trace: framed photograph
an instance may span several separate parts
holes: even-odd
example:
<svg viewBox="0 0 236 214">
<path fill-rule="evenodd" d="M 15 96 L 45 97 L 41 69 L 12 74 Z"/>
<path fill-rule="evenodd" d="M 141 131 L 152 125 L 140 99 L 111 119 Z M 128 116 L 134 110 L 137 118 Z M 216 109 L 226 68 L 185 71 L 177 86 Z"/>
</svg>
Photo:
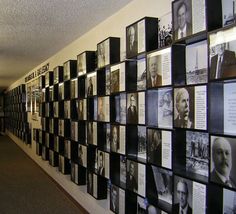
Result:
<svg viewBox="0 0 236 214">
<path fill-rule="evenodd" d="M 186 46 L 186 81 L 187 85 L 207 83 L 208 79 L 208 54 L 207 41 L 205 40 L 200 42 L 189 45 Z"/>
<path fill-rule="evenodd" d="M 137 24 L 138 23 L 134 24 L 126 28 L 126 54 L 127 58 L 129 58 L 137 55 L 138 53 L 138 33 Z"/>
<path fill-rule="evenodd" d="M 78 76 L 82 76 L 82 75 L 86 74 L 86 52 L 83 53 L 78 55 L 77 58 L 77 70 Z"/>
<path fill-rule="evenodd" d="M 97 73 L 95 72 L 92 73 L 87 75 L 87 85 L 86 83 L 87 87 L 86 89 L 87 93 L 87 96 L 93 96 L 97 94 Z"/>
<path fill-rule="evenodd" d="M 201 175 L 208 177 L 209 172 L 208 174 L 209 169 L 208 164 L 209 166 L 209 150 L 209 137 L 208 133 L 202 132 L 198 132 L 186 131 L 186 171 Z"/>
<path fill-rule="evenodd" d="M 98 68 L 101 68 L 109 64 L 110 64 L 110 40 L 109 38 L 104 41 L 98 44 L 97 46 Z"/>
<path fill-rule="evenodd" d="M 173 21 L 174 41 L 175 40 L 181 39 L 196 33 L 206 30 L 206 9 L 205 0 L 177 0 L 173 2 L 172 1 Z"/>
<path fill-rule="evenodd" d="M 227 214 L 231 214 L 235 212 L 236 204 L 236 192 L 234 191 L 229 190 L 227 189 L 223 189 L 223 213 Z"/>
<path fill-rule="evenodd" d="M 194 128 L 194 88 L 175 88 L 174 91 L 174 125 L 175 127 L 186 128 Z"/>
<path fill-rule="evenodd" d="M 172 122 L 173 120 L 173 103 L 172 88 L 161 88 L 159 89 L 158 90 L 158 110 L 157 108 L 158 114 L 158 122 L 157 124 L 159 128 L 170 128 L 170 130 L 173 126 Z"/>
<path fill-rule="evenodd" d="M 158 27 L 158 47 L 160 48 L 171 45 L 172 43 L 172 36 L 173 38 L 172 31 L 172 13 L 170 12 L 165 15 L 159 18 Z"/>
<path fill-rule="evenodd" d="M 64 63 L 63 66 L 63 80 L 65 81 L 70 79 L 70 61 L 68 61 Z"/>
<path fill-rule="evenodd" d="M 210 141 L 211 139 L 211 167 L 210 180 L 215 183 L 225 186 L 225 187 L 236 188 L 236 171 L 234 165 L 235 161 L 235 157 L 233 155 L 236 151 L 236 139 L 234 138 L 218 136 L 211 136 Z"/>
<path fill-rule="evenodd" d="M 150 88 L 163 86 L 172 84 L 171 63 L 171 48 L 167 48 L 160 51 L 154 52 L 150 54 L 147 55 L 147 87 Z"/>
<path fill-rule="evenodd" d="M 229 25 L 235 23 L 236 21 L 236 1 L 234 0 L 223 0 L 221 1 L 222 3 L 222 20 L 223 26 Z"/>
<path fill-rule="evenodd" d="M 138 104 L 138 93 L 131 93 L 127 94 L 127 123 L 138 124 L 138 111 L 139 113 L 138 109 L 139 105 Z"/>
<path fill-rule="evenodd" d="M 138 92 L 140 90 L 146 90 L 146 78 L 147 74 L 146 69 L 146 58 L 141 58 L 143 59 L 138 59 L 137 62 L 137 88 Z"/>
<path fill-rule="evenodd" d="M 236 27 L 233 27 L 223 31 L 219 31 L 215 33 L 210 34 L 209 38 L 210 42 L 210 47 L 209 45 L 210 51 L 209 50 L 210 55 L 209 57 L 210 63 L 209 61 L 210 69 L 210 79 L 214 80 L 215 79 L 222 79 L 234 77 L 236 76 L 236 54 L 235 56 L 236 48 L 236 44 L 235 29 Z"/>
<path fill-rule="evenodd" d="M 120 70 L 119 69 L 115 70 L 112 69 L 113 67 L 111 69 L 111 80 L 110 84 L 111 82 L 110 88 L 110 92 L 113 93 L 119 92 L 119 86 L 120 82 L 119 77 L 120 77 L 119 72 Z"/>
</svg>

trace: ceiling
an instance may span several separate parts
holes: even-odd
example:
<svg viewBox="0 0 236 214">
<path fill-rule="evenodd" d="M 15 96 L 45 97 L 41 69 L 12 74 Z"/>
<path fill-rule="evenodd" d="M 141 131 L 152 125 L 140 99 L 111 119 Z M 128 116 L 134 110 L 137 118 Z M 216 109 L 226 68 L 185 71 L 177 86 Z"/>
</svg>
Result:
<svg viewBox="0 0 236 214">
<path fill-rule="evenodd" d="M 67 45 L 84 34 L 99 23 L 107 18 L 130 2 L 132 0 L 0 0 L 0 92 L 28 72 Z"/>
</svg>

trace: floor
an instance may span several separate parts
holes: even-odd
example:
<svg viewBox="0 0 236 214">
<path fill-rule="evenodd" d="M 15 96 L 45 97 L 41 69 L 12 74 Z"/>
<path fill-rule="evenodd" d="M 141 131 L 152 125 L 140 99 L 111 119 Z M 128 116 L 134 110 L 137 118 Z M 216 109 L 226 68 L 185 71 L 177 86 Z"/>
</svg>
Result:
<svg viewBox="0 0 236 214">
<path fill-rule="evenodd" d="M 52 214 L 76 214 L 85 213 L 85 211 L 72 201 L 65 192 L 63 192 L 51 178 L 43 172 L 39 166 L 35 163 L 7 136 L 0 136 L 0 213 L 3 214 Z"/>
</svg>

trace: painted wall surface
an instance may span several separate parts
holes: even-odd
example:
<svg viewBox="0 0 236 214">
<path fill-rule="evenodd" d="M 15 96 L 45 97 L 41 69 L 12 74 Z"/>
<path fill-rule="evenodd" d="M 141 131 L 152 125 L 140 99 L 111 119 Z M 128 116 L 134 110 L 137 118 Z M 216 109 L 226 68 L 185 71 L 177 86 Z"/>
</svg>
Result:
<svg viewBox="0 0 236 214">
<path fill-rule="evenodd" d="M 121 61 L 125 56 L 125 31 L 127 26 L 146 16 L 155 17 L 161 17 L 171 11 L 171 0 L 133 0 L 133 1 L 88 32 L 42 63 L 30 71 L 23 77 L 10 86 L 9 90 L 21 84 L 25 84 L 25 76 L 26 76 L 40 68 L 48 62 L 50 65 L 49 70 L 53 70 L 54 67 L 61 65 L 68 60 L 73 59 L 77 59 L 77 55 L 87 50 L 96 50 L 97 44 L 108 37 L 112 36 L 121 38 Z M 70 176 L 61 174 L 58 169 L 49 165 L 48 161 L 43 161 L 40 157 L 36 155 L 36 146 L 33 140 L 31 146 L 23 144 L 20 140 L 9 132 L 6 133 L 41 167 L 73 197 L 76 200 L 87 210 L 91 213 L 110 213 L 108 200 L 102 200 L 100 201 L 96 200 L 86 193 L 86 186 L 80 187 L 70 181 Z M 28 120 L 31 124 L 32 129 L 41 127 L 40 121 L 32 121 L 30 112 L 28 115 Z"/>
</svg>

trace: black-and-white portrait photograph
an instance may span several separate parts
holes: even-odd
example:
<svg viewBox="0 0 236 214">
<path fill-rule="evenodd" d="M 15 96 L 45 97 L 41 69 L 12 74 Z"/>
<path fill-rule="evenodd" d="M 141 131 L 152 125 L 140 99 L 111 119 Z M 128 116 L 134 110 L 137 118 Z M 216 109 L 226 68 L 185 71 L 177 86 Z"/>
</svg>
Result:
<svg viewBox="0 0 236 214">
<path fill-rule="evenodd" d="M 86 74 L 86 52 L 83 53 L 77 56 L 77 72 L 79 76 Z"/>
<path fill-rule="evenodd" d="M 88 122 L 87 125 L 87 143 L 89 144 L 93 144 L 93 122 Z"/>
<path fill-rule="evenodd" d="M 70 118 L 70 101 L 64 101 L 64 118 Z"/>
<path fill-rule="evenodd" d="M 111 145 L 110 147 L 111 141 L 111 127 L 110 123 L 107 123 L 106 126 L 106 146 L 105 147 L 107 151 L 110 151 Z"/>
<path fill-rule="evenodd" d="M 130 160 L 127 160 L 127 170 L 126 185 L 128 189 L 134 192 L 137 192 L 138 190 L 138 163 Z"/>
<path fill-rule="evenodd" d="M 111 76 L 110 73 L 110 68 L 106 68 L 105 74 L 106 76 L 106 84 L 105 82 L 106 86 L 106 90 L 105 88 L 106 92 L 106 95 L 110 95 L 110 86 L 111 82 L 110 77 Z"/>
<path fill-rule="evenodd" d="M 137 214 L 146 214 L 147 204 L 146 199 L 139 196 L 137 198 Z"/>
<path fill-rule="evenodd" d="M 85 80 L 87 80 L 87 84 L 85 85 L 87 85 L 86 90 L 87 88 L 87 96 L 93 96 L 97 94 L 97 77 L 96 72 L 90 75 L 87 75 L 87 79 Z"/>
<path fill-rule="evenodd" d="M 146 78 L 147 74 L 146 69 L 146 58 L 142 58 L 144 59 L 139 59 L 137 62 L 137 88 L 138 92 L 140 90 L 146 90 Z"/>
<path fill-rule="evenodd" d="M 211 42 L 210 49 L 210 78 L 212 79 L 216 79 L 234 77 L 236 76 L 236 54 L 235 56 L 236 48 L 236 40 L 235 40 L 228 42 L 224 42 L 214 45 L 210 36 L 210 44 Z M 223 35 L 219 35 L 219 37 L 227 37 L 227 33 L 223 31 Z M 230 32 L 231 35 L 234 32 Z"/>
<path fill-rule="evenodd" d="M 115 213 L 119 213 L 119 187 L 115 186 L 116 185 L 111 185 L 110 190 L 110 210 L 111 210 Z"/>
<path fill-rule="evenodd" d="M 118 68 L 117 70 L 111 71 L 111 77 L 110 88 L 110 92 L 112 93 L 119 92 L 119 86 L 120 82 L 119 77 L 120 73 L 119 75 L 120 70 Z"/>
<path fill-rule="evenodd" d="M 120 142 L 119 133 L 120 135 L 119 130 L 119 126 L 115 125 L 111 125 L 111 151 L 114 152 L 118 152 L 118 151 L 120 147 Z"/>
<path fill-rule="evenodd" d="M 170 88 L 163 88 L 158 90 L 158 127 L 165 128 L 172 128 L 173 112 L 173 106 L 172 89 Z"/>
<path fill-rule="evenodd" d="M 97 114 L 98 112 L 97 119 L 99 121 L 105 121 L 105 97 L 98 97 L 98 109 Z"/>
<path fill-rule="evenodd" d="M 173 38 L 172 31 L 172 13 L 170 12 L 166 14 L 165 15 L 160 17 L 158 21 L 158 46 L 159 48 L 171 45 L 172 43 L 172 36 Z"/>
<path fill-rule="evenodd" d="M 193 187 L 192 181 L 185 179 L 181 177 L 175 176 L 174 183 L 174 204 L 172 209 L 172 213 L 177 214 L 183 214 L 181 213 L 191 214 L 193 213 L 192 206 L 192 185 Z"/>
<path fill-rule="evenodd" d="M 120 123 L 122 124 L 126 124 L 126 93 L 120 93 Z"/>
<path fill-rule="evenodd" d="M 54 68 L 53 71 L 53 76 L 54 84 L 57 84 L 59 81 L 59 67 L 58 66 Z"/>
<path fill-rule="evenodd" d="M 234 166 L 234 163 L 236 163 L 235 156 L 232 155 L 236 153 L 236 139 L 227 137 L 213 136 L 211 136 L 211 169 L 210 180 L 213 182 L 223 185 L 227 187 L 236 188 L 236 170 Z"/>
<path fill-rule="evenodd" d="M 78 122 L 74 121 L 71 121 L 71 139 L 75 141 L 78 141 Z"/>
<path fill-rule="evenodd" d="M 180 128 L 194 128 L 194 88 L 190 87 L 186 88 L 175 88 L 174 91 L 174 126 Z"/>
<path fill-rule="evenodd" d="M 87 177 L 87 192 L 92 195 L 93 195 L 93 173 L 92 172 L 88 172 Z"/>
<path fill-rule="evenodd" d="M 167 202 L 168 204 L 172 204 L 172 171 L 164 170 L 166 169 L 159 168 L 155 166 L 152 166 L 152 170 L 155 184 L 158 200 L 161 200 Z"/>
<path fill-rule="evenodd" d="M 115 122 L 118 122 L 119 124 L 120 120 L 120 95 L 116 95 L 115 98 Z"/>
<path fill-rule="evenodd" d="M 162 78 L 161 61 L 161 55 L 152 54 L 147 56 L 147 85 L 149 88 L 161 86 L 162 84 Z"/>
<path fill-rule="evenodd" d="M 100 175 L 105 176 L 105 153 L 101 151 L 98 150 L 98 156 L 97 154 L 98 161 L 97 159 L 98 167 L 97 173 Z"/>
<path fill-rule="evenodd" d="M 153 205 L 149 203 L 148 202 L 146 213 L 149 214 L 166 214 L 166 213 L 160 210 L 160 209 Z"/>
<path fill-rule="evenodd" d="M 223 26 L 229 25 L 235 23 L 236 21 L 236 1 L 234 0 L 223 0 L 222 3 L 222 20 Z"/>
<path fill-rule="evenodd" d="M 157 126 L 158 122 L 158 109 L 155 107 L 159 105 L 158 102 L 158 90 L 148 90 L 147 93 L 147 101 L 146 112 L 147 124 L 150 126 Z"/>
<path fill-rule="evenodd" d="M 77 98 L 77 94 L 78 84 L 77 79 L 74 79 L 70 81 L 70 97 L 71 99 L 76 98 Z"/>
<path fill-rule="evenodd" d="M 175 1 L 173 4 L 173 20 L 174 38 L 175 40 L 183 38 L 192 34 L 192 1 L 186 0 L 178 0 L 180 1 Z"/>
<path fill-rule="evenodd" d="M 224 189 L 223 192 L 223 213 L 226 214 L 234 214 L 236 211 L 236 192 L 226 189 Z"/>
<path fill-rule="evenodd" d="M 130 93 L 128 94 L 127 95 L 127 123 L 137 124 L 138 122 L 138 94 L 136 93 Z"/>
<path fill-rule="evenodd" d="M 147 154 L 148 158 L 148 162 L 151 163 L 161 166 L 162 162 L 162 139 L 161 130 L 153 129 L 149 129 L 151 128 L 147 129 L 147 140 L 148 150 Z"/>
<path fill-rule="evenodd" d="M 126 57 L 128 58 L 133 57 L 138 54 L 138 39 L 137 24 L 133 24 L 135 25 L 132 25 L 126 28 Z"/>
<path fill-rule="evenodd" d="M 208 173 L 209 167 L 208 168 L 209 162 L 209 137 L 208 133 L 202 132 L 198 132 L 186 131 L 186 170 L 194 173 L 202 175 L 208 177 Z"/>
<path fill-rule="evenodd" d="M 186 81 L 187 85 L 194 84 L 196 84 L 207 83 L 208 79 L 208 50 L 207 41 L 206 40 L 186 46 Z"/>
<path fill-rule="evenodd" d="M 98 65 L 98 68 L 104 67 L 105 65 L 105 42 L 102 42 L 98 44 L 97 47 Z"/>
<path fill-rule="evenodd" d="M 83 156 L 84 154 L 83 149 L 81 144 L 79 144 L 78 147 L 78 165 L 79 163 L 82 167 L 84 164 L 84 160 Z"/>
<path fill-rule="evenodd" d="M 147 152 L 146 145 L 146 126 L 138 126 L 138 155 L 137 153 L 138 158 L 140 158 L 144 160 L 146 160 L 146 150 Z"/>
<path fill-rule="evenodd" d="M 60 84 L 59 85 L 59 89 L 58 98 L 59 100 L 63 100 L 64 98 L 64 84 L 62 83 Z"/>
<path fill-rule="evenodd" d="M 81 120 L 85 119 L 84 118 L 84 104 L 83 100 L 77 100 L 77 106 L 78 104 L 77 109 L 78 119 Z"/>
<path fill-rule="evenodd" d="M 70 79 L 70 61 L 68 61 L 64 63 L 63 66 L 63 80 L 65 81 Z"/>
<path fill-rule="evenodd" d="M 60 136 L 64 136 L 64 120 L 59 119 L 58 122 L 58 135 Z"/>
<path fill-rule="evenodd" d="M 124 186 L 125 188 L 126 184 L 126 157 L 121 155 L 120 158 L 120 182 L 121 186 Z"/>
</svg>

